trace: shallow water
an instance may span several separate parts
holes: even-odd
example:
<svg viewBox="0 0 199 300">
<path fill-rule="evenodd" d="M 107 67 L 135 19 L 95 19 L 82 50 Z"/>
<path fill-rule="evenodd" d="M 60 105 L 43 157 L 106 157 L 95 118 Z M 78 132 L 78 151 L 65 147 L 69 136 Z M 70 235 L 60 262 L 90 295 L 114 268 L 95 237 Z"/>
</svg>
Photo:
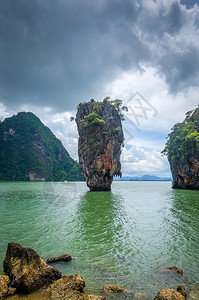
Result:
<svg viewBox="0 0 199 300">
<path fill-rule="evenodd" d="M 0 183 L 0 273 L 4 273 L 2 266 L 8 242 L 16 242 L 25 247 L 32 247 L 44 258 L 70 253 L 73 257 L 72 262 L 52 264 L 64 274 L 81 274 L 86 282 L 86 291 L 90 293 L 101 294 L 100 288 L 105 284 L 113 283 L 123 285 L 134 293 L 129 296 L 132 300 L 136 293 L 147 293 L 147 299 L 152 299 L 160 288 L 176 288 L 178 284 L 184 283 L 190 290 L 199 280 L 199 191 L 171 190 L 171 182 L 114 182 L 112 186 L 112 192 L 89 192 L 85 183 L 39 183 L 15 182 L 13 183 Z M 180 277 L 174 273 L 165 271 L 164 267 L 174 265 L 184 270 L 184 275 Z M 25 299 L 39 299 L 38 294 Z M 113 299 L 124 299 L 125 295 L 121 295 Z"/>
</svg>

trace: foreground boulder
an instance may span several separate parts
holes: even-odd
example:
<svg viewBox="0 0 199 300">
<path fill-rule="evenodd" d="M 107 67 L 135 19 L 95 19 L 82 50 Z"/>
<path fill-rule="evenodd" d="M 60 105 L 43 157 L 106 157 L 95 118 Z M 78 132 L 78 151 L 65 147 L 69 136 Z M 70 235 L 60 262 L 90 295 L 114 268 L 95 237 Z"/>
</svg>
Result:
<svg viewBox="0 0 199 300">
<path fill-rule="evenodd" d="M 109 101 L 105 98 L 103 102 L 97 102 L 92 99 L 92 100 L 86 103 L 79 103 L 78 110 L 76 116 L 76 121 L 79 135 L 78 146 L 79 164 L 88 186 L 93 191 L 107 191 L 111 190 L 111 186 L 114 176 L 121 176 L 121 168 L 120 159 L 121 149 L 124 139 L 121 121 L 123 117 L 121 113 L 122 108 L 126 107 L 121 108 L 122 100 Z"/>
<path fill-rule="evenodd" d="M 0 300 L 1 300 L 10 295 L 13 295 L 15 293 L 16 289 L 11 287 L 11 282 L 8 276 L 2 275 L 0 275 Z"/>
<path fill-rule="evenodd" d="M 85 283 L 83 279 L 80 275 L 68 275 L 58 280 L 53 283 L 46 289 L 45 294 L 49 296 L 50 298 L 54 299 L 58 298 L 59 299 L 70 299 L 77 300 L 75 299 L 82 300 L 104 300 L 107 298 L 101 296 L 89 295 L 84 292 Z"/>
<path fill-rule="evenodd" d="M 172 188 L 193 189 L 199 190 L 199 107 L 194 110 L 187 112 L 185 120 L 183 122 L 175 124 L 171 132 L 168 137 L 165 149 L 161 152 L 167 155 L 169 161 L 173 179 Z"/>
<path fill-rule="evenodd" d="M 46 261 L 46 263 L 52 263 L 60 261 L 62 261 L 66 262 L 71 260 L 72 258 L 73 257 L 69 254 L 64 254 L 66 255 L 56 256 L 58 257 L 48 258 Z"/>
<path fill-rule="evenodd" d="M 185 300 L 185 297 L 183 296 L 177 291 L 173 289 L 163 289 L 159 291 L 157 295 L 154 299 L 155 300 Z"/>
<path fill-rule="evenodd" d="M 4 272 L 10 277 L 12 287 L 16 288 L 20 292 L 30 293 L 38 290 L 43 287 L 45 287 L 49 285 L 53 282 L 61 277 L 61 273 L 56 269 L 47 265 L 43 259 L 36 253 L 36 251 L 30 248 L 24 248 L 20 245 L 15 243 L 9 243 L 8 246 L 4 263 Z"/>
</svg>

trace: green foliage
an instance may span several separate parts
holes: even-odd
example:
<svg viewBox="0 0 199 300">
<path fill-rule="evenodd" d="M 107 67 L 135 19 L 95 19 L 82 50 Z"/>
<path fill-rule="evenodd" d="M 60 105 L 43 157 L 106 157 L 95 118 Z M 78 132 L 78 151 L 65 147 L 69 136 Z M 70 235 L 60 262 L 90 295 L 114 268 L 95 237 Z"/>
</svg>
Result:
<svg viewBox="0 0 199 300">
<path fill-rule="evenodd" d="M 94 101 L 96 100 L 92 99 L 90 101 L 91 104 L 92 102 L 93 112 L 97 114 L 97 112 L 101 110 L 103 108 L 102 103 L 105 103 L 110 104 L 110 108 L 114 111 L 115 110 L 118 114 L 120 117 L 120 118 L 122 121 L 125 120 L 123 111 L 124 112 L 127 112 L 128 110 L 128 108 L 127 107 L 122 105 L 122 100 L 118 99 L 112 100 L 109 99 L 111 98 L 107 96 L 107 98 L 106 96 L 102 102 Z M 101 117 L 96 117 L 96 121 L 91 124 L 98 123 L 98 124 L 101 123 L 101 124 L 104 122 L 100 121 L 99 120 L 103 119 Z M 80 102 L 77 107 L 77 111 L 83 104 L 81 102 Z M 93 121 L 95 120 L 91 120 L 91 122 Z M 86 126 L 84 123 L 84 127 Z M 90 120 L 87 121 L 90 122 Z M 97 115 L 99 116 L 99 114 Z M 94 115 L 93 117 L 95 117 Z M 97 119 L 98 118 L 98 120 Z"/>
<path fill-rule="evenodd" d="M 127 113 L 128 109 L 126 106 L 122 106 L 122 100 L 118 99 L 114 99 L 116 100 L 109 100 L 109 102 L 112 106 L 112 109 L 116 109 L 119 115 L 121 120 L 123 121 L 125 120 L 124 113 L 123 115 L 122 111 L 126 111 Z"/>
<path fill-rule="evenodd" d="M 74 116 L 71 116 L 70 119 L 71 122 L 74 121 L 75 117 L 74 119 Z"/>
<path fill-rule="evenodd" d="M 120 127 L 116 127 L 116 129 L 115 127 L 113 131 L 116 132 L 120 131 L 122 129 Z"/>
<path fill-rule="evenodd" d="M 198 121 L 199 123 L 198 116 L 198 110 L 197 108 L 191 116 L 187 116 L 185 120 L 181 123 L 177 123 L 172 129 L 170 134 L 168 135 L 168 139 L 162 152 L 162 154 L 166 155 L 172 160 L 176 160 L 176 161 L 182 157 L 182 156 L 188 159 L 192 154 L 193 149 L 195 148 L 199 148 L 199 131 L 198 133 L 197 129 L 199 126 Z"/>
<path fill-rule="evenodd" d="M 10 118 L 5 119 L 0 125 L 0 181 L 11 181 L 15 180 L 19 181 L 30 180 L 28 174 L 32 172 L 36 173 L 38 177 L 43 178 L 49 181 L 78 180 L 83 180 L 79 166 L 70 156 L 62 144 L 47 127 L 43 125 L 41 121 L 33 114 L 24 112 Z"/>
<path fill-rule="evenodd" d="M 87 120 L 88 124 L 92 124 L 101 123 L 105 124 L 105 121 L 98 115 L 100 114 L 98 114 L 93 111 L 92 113 L 84 117 L 85 120 Z"/>
<path fill-rule="evenodd" d="M 92 127 L 96 125 L 104 125 L 105 123 L 105 122 L 101 116 L 94 111 L 92 111 L 92 113 L 83 117 L 85 118 L 80 121 L 81 122 L 83 127 L 85 128 L 90 127 Z"/>
<path fill-rule="evenodd" d="M 103 101 L 104 102 L 108 102 L 110 99 L 110 97 L 108 96 L 104 98 Z"/>
<path fill-rule="evenodd" d="M 77 111 L 83 104 L 81 101 L 77 106 Z"/>
</svg>

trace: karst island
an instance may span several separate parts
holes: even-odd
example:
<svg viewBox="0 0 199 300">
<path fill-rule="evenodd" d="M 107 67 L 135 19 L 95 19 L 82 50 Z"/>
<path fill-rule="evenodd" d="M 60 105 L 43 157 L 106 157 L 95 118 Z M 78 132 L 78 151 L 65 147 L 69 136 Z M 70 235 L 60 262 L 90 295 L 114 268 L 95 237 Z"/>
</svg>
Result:
<svg viewBox="0 0 199 300">
<path fill-rule="evenodd" d="M 184 121 L 180 123 L 175 124 L 168 136 L 168 139 L 165 148 L 162 153 L 167 155 L 170 166 L 173 179 L 172 187 L 179 189 L 188 189 L 199 190 L 199 106 L 197 108 L 186 113 L 186 117 Z"/>
<path fill-rule="evenodd" d="M 124 142 L 124 138 L 121 121 L 125 118 L 121 112 L 128 109 L 124 106 L 122 106 L 122 101 L 118 99 L 111 101 L 108 96 L 102 102 L 98 102 L 93 99 L 86 103 L 79 103 L 76 116 L 76 121 L 79 135 L 78 146 L 79 164 L 87 184 L 91 191 L 110 191 L 112 182 L 114 176 L 121 176 L 121 165 L 120 160 L 121 148 Z"/>
</svg>

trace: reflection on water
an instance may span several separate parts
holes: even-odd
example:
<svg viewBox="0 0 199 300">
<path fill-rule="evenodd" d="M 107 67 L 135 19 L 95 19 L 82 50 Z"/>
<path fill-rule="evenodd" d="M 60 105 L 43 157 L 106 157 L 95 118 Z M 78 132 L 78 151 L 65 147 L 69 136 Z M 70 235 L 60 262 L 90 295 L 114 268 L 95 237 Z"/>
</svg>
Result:
<svg viewBox="0 0 199 300">
<path fill-rule="evenodd" d="M 124 209 L 122 205 L 122 198 L 117 195 L 110 192 L 88 192 L 82 196 L 77 209 L 78 228 L 79 234 L 82 239 L 82 245 L 85 245 L 90 251 L 90 256 L 94 250 L 93 257 L 96 261 L 100 261 L 102 257 L 107 258 L 110 262 L 110 257 L 114 254 L 114 249 L 123 245 L 121 238 L 125 239 L 123 228 L 123 224 L 125 221 L 125 214 Z M 95 252 L 97 247 L 97 253 Z M 106 247 L 103 245 L 106 244 Z"/>
<path fill-rule="evenodd" d="M 118 266 L 116 256 L 118 249 L 122 248 L 125 242 L 126 236 L 124 226 L 126 221 L 125 214 L 125 210 L 123 206 L 123 199 L 120 194 L 109 192 L 87 192 L 81 197 L 77 207 L 77 223 L 76 232 L 78 239 L 79 250 L 82 256 L 82 263 L 88 271 L 85 274 L 86 281 L 94 283 L 92 285 L 88 285 L 87 289 L 90 291 L 94 289 L 99 289 L 99 284 L 102 286 L 105 282 L 109 284 L 112 280 L 116 281 L 118 274 Z"/>
<path fill-rule="evenodd" d="M 151 300 L 160 288 L 176 288 L 178 284 L 189 284 L 190 288 L 199 281 L 199 253 L 198 249 L 199 231 L 198 219 L 199 211 L 199 191 L 172 190 L 169 182 L 113 182 L 112 192 L 88 192 L 85 183 L 20 183 L 7 183 L 1 184 L 0 195 L 0 264 L 2 273 L 2 264 L 8 242 L 14 241 L 33 248 L 43 257 L 49 257 L 67 253 L 72 254 L 73 260 L 68 263 L 59 263 L 53 264 L 64 274 L 81 274 L 86 282 L 86 291 L 100 295 L 103 284 L 115 283 L 124 286 L 135 294 L 137 292 L 145 292 Z M 170 272 L 165 272 L 165 267 L 174 265 L 184 270 L 184 276 L 180 277 Z M 116 299 L 125 299 L 122 295 Z"/>
<path fill-rule="evenodd" d="M 170 243 L 173 253 L 176 253 L 176 260 L 178 260 L 182 266 L 184 270 L 190 269 L 192 274 L 192 278 L 196 277 L 199 281 L 199 274 L 198 270 L 199 262 L 199 257 L 198 253 L 199 247 L 199 224 L 198 220 L 199 212 L 199 191 L 177 190 L 172 190 L 172 198 L 171 217 L 172 221 L 170 230 L 173 241 L 174 242 Z M 180 250 L 181 251 L 176 251 L 175 244 Z M 184 255 L 180 255 L 183 251 Z M 178 257 L 176 252 L 178 252 Z M 187 265 L 187 261 L 189 262 Z"/>
</svg>

